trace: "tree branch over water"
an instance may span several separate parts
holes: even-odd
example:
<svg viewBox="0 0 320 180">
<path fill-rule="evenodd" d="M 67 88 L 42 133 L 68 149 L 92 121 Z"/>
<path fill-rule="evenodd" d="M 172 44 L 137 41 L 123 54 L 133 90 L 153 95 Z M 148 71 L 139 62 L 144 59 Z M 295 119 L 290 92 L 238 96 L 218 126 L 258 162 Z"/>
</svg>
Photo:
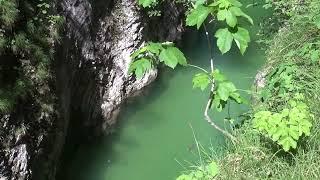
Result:
<svg viewBox="0 0 320 180">
<path fill-rule="evenodd" d="M 232 134 L 225 130 L 219 127 L 211 118 L 208 113 L 211 107 L 213 100 L 215 86 L 215 82 L 212 78 L 211 87 L 210 93 L 204 113 L 205 118 L 208 123 L 223 134 L 227 137 L 234 143 L 238 142 L 237 141 L 237 140 Z M 205 32 L 207 40 L 208 46 L 210 53 L 210 63 L 211 73 L 215 72 L 214 71 L 213 59 L 214 59 L 213 51 L 210 39 L 210 36 L 205 23 L 203 23 L 203 25 Z"/>
</svg>

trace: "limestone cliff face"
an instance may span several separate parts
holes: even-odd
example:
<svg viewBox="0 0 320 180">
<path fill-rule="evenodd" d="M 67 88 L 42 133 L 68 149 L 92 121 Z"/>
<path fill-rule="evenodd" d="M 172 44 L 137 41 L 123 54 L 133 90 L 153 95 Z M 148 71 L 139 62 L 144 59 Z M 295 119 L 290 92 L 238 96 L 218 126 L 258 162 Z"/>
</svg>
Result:
<svg viewBox="0 0 320 180">
<path fill-rule="evenodd" d="M 134 76 L 127 75 L 130 62 L 130 54 L 148 40 L 175 41 L 180 39 L 182 30 L 183 8 L 176 5 L 170 0 L 166 0 L 161 6 L 162 16 L 158 17 L 148 18 L 145 12 L 136 5 L 136 0 L 59 0 L 55 5 L 59 8 L 60 14 L 66 18 L 64 35 L 56 49 L 56 55 L 53 66 L 53 75 L 55 84 L 50 86 L 45 96 L 58 98 L 48 106 L 49 112 L 43 112 L 31 98 L 24 102 L 19 102 L 17 107 L 12 113 L 0 116 L 0 180 L 27 180 L 34 179 L 45 180 L 55 179 L 56 167 L 63 147 L 69 130 L 81 131 L 83 137 L 95 134 L 108 133 L 115 122 L 121 104 L 127 97 L 131 96 L 153 81 L 156 77 L 158 70 L 154 70 L 138 81 Z"/>
<path fill-rule="evenodd" d="M 64 114 L 68 116 L 74 114 L 81 118 L 85 126 L 90 127 L 98 128 L 97 131 L 103 131 L 107 130 L 115 123 L 116 115 L 119 111 L 119 106 L 124 99 L 136 92 L 140 90 L 154 80 L 157 74 L 156 70 L 152 71 L 143 78 L 138 80 L 128 74 L 131 53 L 149 40 L 176 40 L 180 38 L 182 30 L 182 19 L 183 13 L 182 8 L 178 8 L 174 3 L 169 0 L 162 5 L 163 16 L 151 19 L 147 18 L 142 10 L 138 8 L 135 0 L 119 0 L 109 1 L 109 4 L 103 3 L 106 1 L 68 0 L 64 0 L 62 4 L 62 9 L 63 13 L 67 18 L 67 33 L 59 53 L 58 82 L 62 83 L 60 87 L 61 97 L 65 113 Z"/>
</svg>

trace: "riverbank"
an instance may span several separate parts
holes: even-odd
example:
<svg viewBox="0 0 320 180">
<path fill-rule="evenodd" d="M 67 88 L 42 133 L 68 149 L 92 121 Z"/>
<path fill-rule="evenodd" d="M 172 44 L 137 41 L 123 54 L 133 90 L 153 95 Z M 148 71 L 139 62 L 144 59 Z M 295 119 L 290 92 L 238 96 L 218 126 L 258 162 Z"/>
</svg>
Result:
<svg viewBox="0 0 320 180">
<path fill-rule="evenodd" d="M 225 154 L 221 157 L 210 158 L 209 162 L 217 162 L 218 173 L 213 173 L 216 179 L 319 179 L 320 173 L 320 155 L 319 151 L 320 145 L 320 126 L 318 122 L 320 119 L 320 111 L 318 107 L 320 106 L 320 71 L 319 65 L 320 55 L 319 51 L 320 39 L 320 25 L 317 21 L 317 14 L 320 8 L 320 3 L 314 0 L 304 2 L 294 3 L 294 1 L 278 1 L 273 4 L 275 11 L 274 17 L 277 18 L 277 23 L 267 24 L 273 28 L 277 24 L 282 24 L 276 32 L 268 36 L 263 42 L 266 43 L 268 48 L 266 52 L 267 62 L 259 75 L 255 85 L 252 89 L 253 101 L 251 105 L 251 111 L 248 112 L 246 119 L 240 128 L 234 130 L 233 134 L 238 140 L 237 144 L 231 144 L 227 145 Z M 289 150 L 285 150 L 279 139 L 262 131 L 255 127 L 255 118 L 257 118 L 257 113 L 262 111 L 274 114 L 281 114 L 284 109 L 290 109 L 290 102 L 295 99 L 297 94 L 304 96 L 300 101 L 307 104 L 307 116 L 313 117 L 311 121 L 312 125 L 310 134 L 306 133 L 299 138 L 294 142 Z M 201 165 L 197 171 L 193 171 L 195 177 L 199 170 L 202 171 Z M 298 123 L 302 121 L 302 116 L 298 116 Z M 292 126 L 287 123 L 288 129 Z M 287 115 L 289 121 L 291 117 Z M 277 127 L 274 123 L 272 126 Z M 181 175 L 180 179 L 184 179 Z"/>
<path fill-rule="evenodd" d="M 320 156 L 319 152 L 320 144 L 319 140 L 320 136 L 319 128 L 320 112 L 319 108 L 320 104 L 320 81 L 319 54 L 320 32 L 319 25 L 314 18 L 316 13 L 320 8 L 320 3 L 314 0 L 299 4 L 299 9 L 293 6 L 285 11 L 291 13 L 287 20 L 282 20 L 286 25 L 279 30 L 268 43 L 269 47 L 267 51 L 267 60 L 264 70 L 266 73 L 266 83 L 263 88 L 253 93 L 257 101 L 252 104 L 251 118 L 239 129 L 235 130 L 235 136 L 238 137 L 240 143 L 235 146 L 229 146 L 228 151 L 222 159 L 219 159 L 219 166 L 220 172 L 217 179 L 264 179 L 268 178 L 275 179 L 318 179 L 320 175 Z M 297 147 L 286 152 L 278 145 L 271 140 L 252 128 L 252 124 L 253 114 L 262 110 L 267 110 L 276 113 L 287 107 L 289 102 L 296 93 L 302 93 L 305 97 L 305 101 L 314 117 L 312 123 L 313 126 L 311 130 L 310 136 L 299 139 Z M 272 89 L 270 92 L 266 89 Z"/>
</svg>

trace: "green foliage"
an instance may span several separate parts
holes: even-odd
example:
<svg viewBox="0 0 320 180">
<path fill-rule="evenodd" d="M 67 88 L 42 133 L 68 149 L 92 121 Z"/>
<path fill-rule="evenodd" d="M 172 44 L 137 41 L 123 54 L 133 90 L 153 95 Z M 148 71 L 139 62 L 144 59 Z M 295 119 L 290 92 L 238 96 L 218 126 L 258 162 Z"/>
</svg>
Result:
<svg viewBox="0 0 320 180">
<path fill-rule="evenodd" d="M 278 96 L 285 98 L 290 98 L 289 93 L 296 92 L 300 89 L 299 84 L 294 83 L 294 74 L 295 74 L 297 70 L 297 66 L 293 64 L 290 64 L 285 63 L 281 64 L 276 68 L 270 72 L 266 78 L 268 82 L 267 86 L 261 91 L 261 96 L 263 100 L 267 100 L 271 97 L 274 97 L 275 93 Z"/>
<path fill-rule="evenodd" d="M 145 8 L 148 7 L 149 7 L 157 2 L 157 0 L 138 0 L 138 4 Z"/>
<path fill-rule="evenodd" d="M 217 44 L 222 54 L 227 53 L 231 48 L 233 40 L 243 55 L 246 50 L 250 39 L 249 32 L 244 28 L 238 26 L 238 18 L 241 17 L 245 18 L 249 23 L 253 24 L 252 19 L 240 9 L 242 5 L 238 0 L 224 0 L 210 1 L 199 0 L 195 1 L 190 1 L 193 7 L 186 16 L 186 26 L 196 26 L 198 30 L 209 17 L 213 19 L 216 15 L 219 21 L 226 21 L 228 28 L 224 28 L 220 29 L 215 33 L 215 37 L 217 37 Z M 131 55 L 132 61 L 129 69 L 129 73 L 134 72 L 139 79 L 149 70 L 154 66 L 162 62 L 169 67 L 174 68 L 179 64 L 184 66 L 188 65 L 186 59 L 183 53 L 171 43 L 149 43 L 135 52 Z M 221 74 L 219 70 L 215 70 L 212 68 L 210 73 L 200 67 L 189 65 L 203 71 L 203 73 L 196 74 L 192 81 L 194 88 L 199 88 L 204 91 L 210 84 L 212 86 L 212 90 L 210 98 L 213 98 L 211 102 L 214 108 L 220 111 L 224 108 L 228 101 L 228 100 L 232 100 L 238 103 L 242 103 L 244 102 L 233 83 L 229 81 Z M 139 4 L 146 7 L 156 2 L 150 1 L 144 1 L 140 0 Z M 207 36 L 209 36 L 207 29 L 206 30 Z"/>
<path fill-rule="evenodd" d="M 59 38 L 58 32 L 63 23 L 63 18 L 54 13 L 54 8 L 52 5 L 53 1 L 45 0 L 34 1 L 32 0 L 19 1 L 11 0 L 0 0 L 0 54 L 1 58 L 0 69 L 0 82 L 1 86 L 0 91 L 0 102 L 1 104 L 0 113 L 9 112 L 15 106 L 18 101 L 28 94 L 35 98 L 38 103 L 49 97 L 43 97 L 45 87 L 43 85 L 48 83 L 50 58 L 52 57 L 53 47 L 54 44 Z M 7 78 L 1 78 L 6 76 L 10 76 Z"/>
<path fill-rule="evenodd" d="M 207 165 L 208 166 L 202 167 L 197 167 L 199 168 L 193 171 L 188 174 L 183 174 L 179 176 L 176 180 L 196 180 L 211 179 L 215 177 L 219 173 L 219 169 L 217 163 L 213 161 L 212 162 Z"/>
<path fill-rule="evenodd" d="M 5 113 L 9 112 L 12 108 L 12 106 L 14 103 L 14 102 L 10 100 L 12 99 L 5 98 L 1 98 L 0 103 L 0 112 L 4 112 Z"/>
<path fill-rule="evenodd" d="M 319 142 L 320 134 L 320 112 L 319 108 L 320 104 L 320 72 L 319 63 L 313 63 L 311 59 L 313 53 L 316 58 L 319 42 L 319 30 L 314 22 L 316 13 L 319 13 L 320 1 L 316 0 L 309 0 L 305 1 L 295 0 L 270 0 L 271 5 L 275 7 L 273 16 L 275 21 L 271 21 L 266 25 L 273 28 L 276 34 L 267 37 L 267 61 L 264 69 L 268 76 L 265 81 L 265 88 L 270 90 L 267 99 L 254 99 L 252 107 L 254 112 L 265 111 L 258 115 L 261 119 L 266 118 L 261 123 L 268 121 L 287 122 L 290 121 L 294 124 L 292 129 L 284 128 L 280 132 L 286 136 L 280 144 L 281 135 L 278 141 L 273 142 L 272 137 L 264 130 L 264 136 L 261 136 L 261 132 L 252 128 L 252 123 L 253 115 L 249 112 L 247 119 L 241 127 L 234 130 L 235 136 L 239 139 L 239 143 L 235 146 L 230 143 L 226 149 L 226 154 L 218 159 L 220 171 L 216 179 L 318 179 L 320 172 L 320 157 L 319 153 L 320 141 Z M 296 93 L 301 93 L 305 96 L 304 100 L 299 100 L 295 96 Z M 283 145 L 290 149 L 288 153 L 283 152 Z M 295 142 L 297 143 L 297 148 L 293 149 Z M 298 142 L 293 138 L 299 136 Z M 270 122 L 261 126 L 270 125 Z M 313 127 L 309 128 L 311 122 Z M 256 92 L 261 92 L 258 88 Z M 271 130 L 273 126 L 267 129 Z M 289 111 L 289 115 L 285 116 Z"/>
<path fill-rule="evenodd" d="M 207 73 L 200 73 L 196 74 L 193 78 L 192 82 L 193 84 L 193 88 L 199 88 L 203 91 L 204 90 L 208 87 L 211 82 L 212 84 L 212 79 L 210 77 Z"/>
<path fill-rule="evenodd" d="M 137 60 L 132 63 L 129 69 L 129 73 L 130 73 L 134 72 L 138 79 L 142 78 L 145 72 L 149 71 L 152 67 L 151 61 L 147 59 L 143 58 Z"/>
<path fill-rule="evenodd" d="M 25 90 L 27 87 L 26 82 L 22 80 L 17 80 L 14 85 L 11 86 L 13 87 L 2 87 L 0 90 L 0 112 L 3 113 L 9 113 L 12 109 L 15 104 L 16 106 L 16 99 L 19 98 L 23 99 L 26 95 L 26 90 Z"/>
<path fill-rule="evenodd" d="M 239 104 L 243 103 L 245 102 L 243 98 L 240 95 L 234 84 L 230 81 L 229 81 L 221 74 L 219 70 L 215 70 L 213 74 L 213 78 L 215 79 L 216 83 L 216 90 L 214 91 L 213 98 L 213 107 L 215 107 L 218 112 L 222 111 L 222 110 L 225 106 L 227 104 L 228 100 L 232 100 Z"/>
<path fill-rule="evenodd" d="M 142 78 L 145 73 L 151 69 L 152 69 L 153 65 L 161 63 L 161 62 L 167 66 L 173 69 L 179 64 L 183 66 L 187 66 L 187 61 L 184 55 L 178 48 L 174 47 L 174 44 L 171 42 L 157 43 L 149 42 L 147 45 L 139 49 L 132 54 L 131 57 L 133 61 L 132 62 L 129 69 L 129 73 L 130 73 L 134 72 L 138 79 Z"/>
<path fill-rule="evenodd" d="M 16 1 L 10 0 L 0 0 L 0 24 L 1 24 L 5 25 L 0 28 L 6 27 L 7 28 L 8 28 L 12 26 L 16 20 L 18 15 L 19 9 L 18 11 Z"/>
<path fill-rule="evenodd" d="M 241 53 L 244 54 L 248 46 L 249 41 L 250 43 L 250 38 L 249 33 L 246 29 L 239 27 L 238 26 L 238 30 L 234 33 L 231 32 L 227 29 L 229 28 L 221 29 L 220 29 L 216 32 L 215 37 L 217 37 L 217 44 L 219 48 L 222 53 L 223 54 L 227 52 L 231 49 L 231 47 L 233 40 L 235 41 L 237 46 L 240 50 Z"/>
<path fill-rule="evenodd" d="M 159 56 L 160 62 L 164 62 L 164 64 L 173 69 L 179 64 L 185 66 L 187 65 L 187 63 L 186 59 L 184 55 L 178 48 L 174 47 L 169 47 L 167 48 L 162 50 Z"/>
<path fill-rule="evenodd" d="M 197 26 L 197 29 L 199 29 L 203 23 L 207 18 L 210 13 L 212 12 L 213 8 L 204 6 L 205 5 L 200 5 L 193 9 L 187 17 L 186 20 L 186 25 L 189 26 Z"/>
<path fill-rule="evenodd" d="M 232 34 L 228 29 L 229 28 L 224 28 L 226 29 L 219 29 L 215 34 L 216 39 L 217 37 L 217 45 L 219 48 L 219 49 L 222 53 L 223 54 L 227 52 L 231 49 L 233 39 L 233 35 Z"/>
<path fill-rule="evenodd" d="M 304 45 L 297 49 L 289 51 L 286 55 L 285 54 L 286 58 L 289 58 L 298 57 L 305 60 L 305 61 L 310 63 L 311 64 L 319 64 L 320 60 L 320 49 L 319 51 L 320 45 L 320 40 L 318 40 L 314 43 L 305 43 Z"/>
<path fill-rule="evenodd" d="M 229 51 L 231 47 L 233 40 L 235 41 L 237 46 L 242 54 L 244 54 L 250 40 L 249 32 L 244 28 L 238 26 L 238 18 L 241 17 L 245 18 L 250 24 L 254 24 L 252 18 L 242 11 L 240 8 L 242 5 L 239 1 L 235 0 L 223 0 L 211 1 L 198 0 L 194 1 L 190 1 L 193 7 L 187 15 L 186 20 L 186 26 L 196 26 L 198 30 L 206 20 L 206 19 L 210 18 L 214 19 L 216 15 L 219 21 L 225 21 L 229 28 L 224 28 L 220 29 L 215 33 L 215 37 L 217 37 L 217 44 L 220 50 L 223 54 Z M 138 0 L 138 4 L 144 7 L 150 7 L 159 2 L 156 0 Z M 155 15 L 159 16 L 159 13 L 154 13 Z"/>
<path fill-rule="evenodd" d="M 313 116 L 308 109 L 308 107 L 303 101 L 304 99 L 302 94 L 296 94 L 294 98 L 289 101 L 289 107 L 284 109 L 279 113 L 273 113 L 269 111 L 261 111 L 257 112 L 254 116 L 253 122 L 253 126 L 262 133 L 269 137 L 274 141 L 281 145 L 285 151 L 289 151 L 292 147 L 294 150 L 297 146 L 297 143 L 302 135 L 309 136 L 312 125 L 311 122 Z"/>
<path fill-rule="evenodd" d="M 214 2 L 210 2 L 207 4 L 203 1 L 199 1 L 190 12 L 187 16 L 186 21 L 186 25 L 191 26 L 197 26 L 198 30 L 204 22 L 210 15 L 214 16 L 215 15 L 217 16 L 217 20 L 221 21 L 225 21 L 229 28 L 221 28 L 216 31 L 215 36 L 217 39 L 217 45 L 222 53 L 223 54 L 229 51 L 231 48 L 233 40 L 235 41 L 237 46 L 242 54 L 244 54 L 250 40 L 249 32 L 244 28 L 238 26 L 238 18 L 243 17 L 249 22 L 253 25 L 253 21 L 250 17 L 239 8 L 243 5 L 239 1 L 235 0 L 219 0 Z"/>
<path fill-rule="evenodd" d="M 217 69 L 212 73 L 211 74 L 205 73 L 200 73 L 195 75 L 192 82 L 193 82 L 193 88 L 200 88 L 202 91 L 206 89 L 209 85 L 213 83 L 215 84 L 215 88 L 213 96 L 213 106 L 217 111 L 221 112 L 223 108 L 224 108 L 228 101 L 228 100 L 232 100 L 240 104 L 245 102 L 243 98 L 240 95 L 234 84 L 230 81 L 226 79 L 224 75 L 220 73 L 221 72 Z"/>
</svg>

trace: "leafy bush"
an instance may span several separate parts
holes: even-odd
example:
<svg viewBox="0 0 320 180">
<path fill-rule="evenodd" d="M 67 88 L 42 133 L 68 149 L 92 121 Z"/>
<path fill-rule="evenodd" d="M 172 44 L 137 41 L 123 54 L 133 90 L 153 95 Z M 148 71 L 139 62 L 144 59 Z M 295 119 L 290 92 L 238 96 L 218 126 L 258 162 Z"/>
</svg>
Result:
<svg viewBox="0 0 320 180">
<path fill-rule="evenodd" d="M 226 79 L 224 75 L 220 73 L 219 69 L 215 69 L 213 73 L 210 74 L 206 73 L 200 73 L 195 75 L 192 81 L 193 81 L 193 87 L 196 88 L 200 88 L 202 91 L 208 87 L 212 82 L 214 80 L 216 84 L 215 89 L 213 96 L 213 106 L 217 111 L 221 112 L 223 108 L 224 108 L 228 101 L 228 100 L 232 100 L 240 104 L 246 101 L 240 96 L 240 95 L 237 89 L 234 84 L 230 81 Z"/>
<path fill-rule="evenodd" d="M 238 146 L 228 145 L 226 154 L 222 157 L 217 157 L 220 171 L 216 178 L 219 179 L 318 179 L 320 174 L 320 159 L 319 152 L 320 142 L 319 123 L 320 113 L 319 109 L 320 103 L 320 78 L 319 63 L 316 62 L 319 45 L 320 33 L 315 21 L 315 15 L 319 13 L 320 2 L 316 0 L 299 1 L 299 0 L 278 0 L 274 1 L 269 1 L 274 8 L 276 8 L 274 16 L 281 22 L 280 30 L 268 40 L 267 61 L 265 67 L 267 74 L 265 88 L 261 91 L 268 91 L 266 96 L 259 97 L 258 101 L 252 107 L 252 111 L 257 113 L 252 113 L 240 128 L 235 130 L 235 134 L 239 139 Z M 272 142 L 272 137 L 279 146 L 274 146 Z M 280 142 L 281 138 L 289 140 Z M 293 148 L 297 142 L 297 149 Z M 284 145 L 289 152 L 285 152 Z M 256 130 L 251 129 L 254 125 Z M 303 97 L 299 95 L 303 93 Z M 283 126 L 282 130 L 279 126 Z"/>
<path fill-rule="evenodd" d="M 63 18 L 55 14 L 54 9 L 52 5 L 53 1 L 45 0 L 36 1 L 28 0 L 24 1 L 0 0 L 0 54 L 1 58 L 0 69 L 0 83 L 1 87 L 0 92 L 0 105 L 1 103 L 0 113 L 9 112 L 11 108 L 13 108 L 17 101 L 28 93 L 31 96 L 37 94 L 44 89 L 43 84 L 48 84 L 49 74 L 49 68 L 50 60 L 53 56 L 52 52 L 53 46 L 58 37 L 58 33 L 63 21 Z M 16 84 L 25 84 L 21 86 L 18 92 Z M 36 99 L 41 102 L 48 97 L 43 97 L 44 99 Z M 40 94 L 33 97 L 41 98 Z M 2 77 L 9 76 L 6 78 Z"/>
<path fill-rule="evenodd" d="M 297 66 L 293 64 L 284 63 L 279 65 L 270 72 L 266 77 L 267 83 L 265 87 L 261 90 L 260 95 L 262 99 L 262 101 L 266 101 L 270 99 L 271 98 L 282 98 L 281 100 L 287 99 L 291 97 L 289 93 L 297 92 L 300 89 L 299 84 L 295 83 L 294 80 L 294 74 L 295 74 L 297 70 Z"/>
<path fill-rule="evenodd" d="M 190 172 L 189 174 L 183 174 L 179 176 L 176 180 L 196 180 L 211 179 L 215 177 L 218 173 L 219 171 L 218 166 L 216 162 L 213 161 L 204 167 L 198 167 L 198 169 Z"/>
<path fill-rule="evenodd" d="M 304 98 L 302 94 L 296 94 L 294 98 L 289 101 L 289 107 L 284 109 L 280 112 L 273 113 L 269 111 L 260 111 L 255 113 L 253 121 L 253 127 L 282 146 L 285 151 L 289 151 L 291 148 L 296 149 L 298 140 L 304 135 L 309 137 L 312 125 L 311 122 L 313 116 L 308 109 L 307 104 L 303 102 Z"/>
<path fill-rule="evenodd" d="M 158 43 L 149 42 L 147 45 L 141 48 L 131 55 L 131 57 L 133 60 L 131 64 L 129 69 L 129 73 L 130 73 L 134 72 L 137 77 L 138 78 L 142 78 L 145 73 L 150 70 L 155 66 L 153 65 L 157 65 L 161 62 L 162 62 L 169 67 L 173 69 L 179 64 L 185 66 L 188 64 L 184 55 L 178 48 L 174 47 L 174 45 L 172 42 Z"/>
</svg>

